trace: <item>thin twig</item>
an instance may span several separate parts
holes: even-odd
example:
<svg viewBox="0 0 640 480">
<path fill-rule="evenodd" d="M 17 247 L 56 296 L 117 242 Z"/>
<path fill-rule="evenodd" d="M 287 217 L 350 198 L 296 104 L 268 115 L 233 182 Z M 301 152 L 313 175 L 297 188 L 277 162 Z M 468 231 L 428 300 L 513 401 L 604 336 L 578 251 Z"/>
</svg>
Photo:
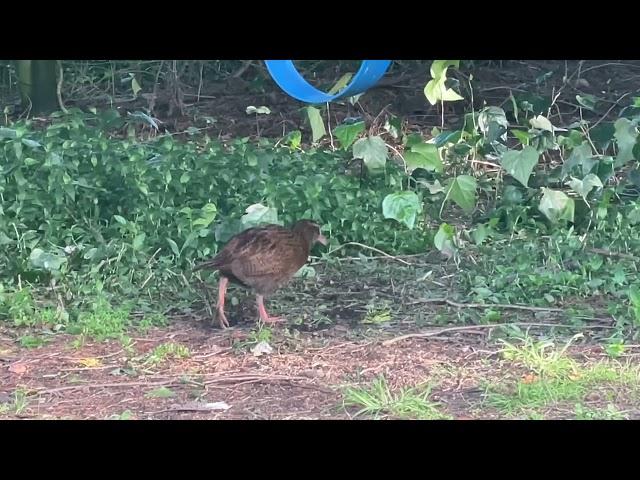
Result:
<svg viewBox="0 0 640 480">
<path fill-rule="evenodd" d="M 136 382 L 118 382 L 110 383 L 74 385 L 36 391 L 39 395 L 57 393 L 66 391 L 82 389 L 117 388 L 128 388 L 138 386 L 150 387 L 151 386 L 164 386 L 182 382 L 175 380 L 169 380 L 153 382 L 146 382 L 142 381 Z M 297 381 L 311 381 L 306 377 L 297 377 L 282 375 L 249 375 L 245 374 L 235 375 L 220 375 L 214 374 L 219 378 L 211 378 L 202 383 L 207 385 L 219 383 L 231 383 L 250 382 L 254 383 L 261 382 L 273 382 L 284 381 L 288 382 Z M 206 377 L 208 375 L 201 375 Z"/>
<path fill-rule="evenodd" d="M 382 342 L 383 347 L 408 339 L 415 338 L 427 338 L 436 336 L 445 333 L 469 330 L 488 329 L 500 327 L 510 327 L 514 326 L 523 327 L 536 327 L 559 328 L 585 329 L 606 328 L 612 328 L 614 327 L 600 325 L 587 327 L 574 325 L 566 325 L 550 323 L 520 322 L 516 322 L 512 323 L 494 324 L 472 325 L 446 328 L 431 332 L 408 334 L 396 337 Z"/>
<path fill-rule="evenodd" d="M 384 256 L 395 260 L 408 266 L 412 266 L 412 264 L 395 256 L 389 254 L 385 252 L 374 247 L 369 246 L 356 242 L 348 242 L 341 245 L 335 249 L 328 252 L 327 255 L 331 254 L 348 246 L 352 245 L 371 250 Z"/>
<path fill-rule="evenodd" d="M 423 303 L 445 303 L 458 308 L 492 308 L 513 309 L 530 311 L 541 312 L 564 312 L 564 310 L 560 308 L 550 307 L 538 307 L 522 305 L 502 304 L 465 303 L 459 303 L 443 297 L 442 298 L 422 299 L 408 303 L 408 305 L 413 305 Z"/>
<path fill-rule="evenodd" d="M 607 67 L 612 66 L 622 66 L 627 67 L 640 68 L 640 65 L 637 65 L 630 63 L 610 62 L 608 63 L 607 63 L 596 65 L 583 69 L 582 68 L 581 74 L 583 75 L 587 72 L 595 69 Z"/>
<path fill-rule="evenodd" d="M 636 262 L 640 262 L 640 257 L 634 256 L 635 255 L 619 252 L 613 252 L 608 250 L 597 248 L 590 248 L 586 251 L 593 253 L 611 257 L 616 257 L 631 260 Z"/>
<path fill-rule="evenodd" d="M 611 113 L 613 109 L 617 107 L 622 99 L 629 95 L 632 92 L 626 92 L 626 93 L 619 97 L 615 102 L 598 121 L 593 124 L 588 130 L 592 130 L 593 129 L 598 125 Z"/>
</svg>

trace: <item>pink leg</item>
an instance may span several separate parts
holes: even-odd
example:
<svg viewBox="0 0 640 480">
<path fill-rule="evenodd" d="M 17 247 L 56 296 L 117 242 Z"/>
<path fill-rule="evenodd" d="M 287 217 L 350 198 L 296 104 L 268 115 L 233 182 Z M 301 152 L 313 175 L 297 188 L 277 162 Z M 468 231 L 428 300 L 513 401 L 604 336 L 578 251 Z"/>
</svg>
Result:
<svg viewBox="0 0 640 480">
<path fill-rule="evenodd" d="M 227 288 L 229 282 L 228 278 L 223 276 L 220 280 L 219 285 L 218 300 L 217 311 L 218 319 L 222 328 L 226 328 L 229 327 L 229 323 L 224 311 L 225 296 Z"/>
<path fill-rule="evenodd" d="M 276 323 L 283 322 L 286 320 L 281 317 L 270 317 L 265 308 L 264 303 L 264 299 L 263 295 L 256 295 L 257 304 L 258 310 L 260 316 L 260 320 L 266 323 Z"/>
</svg>

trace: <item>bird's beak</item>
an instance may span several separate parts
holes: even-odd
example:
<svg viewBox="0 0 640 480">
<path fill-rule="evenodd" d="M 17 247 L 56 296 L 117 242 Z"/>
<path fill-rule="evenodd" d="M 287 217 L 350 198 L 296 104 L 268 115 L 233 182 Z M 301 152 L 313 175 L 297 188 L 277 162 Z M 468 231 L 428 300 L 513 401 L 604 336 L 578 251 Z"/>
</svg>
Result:
<svg viewBox="0 0 640 480">
<path fill-rule="evenodd" d="M 328 243 L 327 239 L 324 235 L 320 234 L 317 238 L 317 241 L 323 245 L 326 246 Z"/>
</svg>

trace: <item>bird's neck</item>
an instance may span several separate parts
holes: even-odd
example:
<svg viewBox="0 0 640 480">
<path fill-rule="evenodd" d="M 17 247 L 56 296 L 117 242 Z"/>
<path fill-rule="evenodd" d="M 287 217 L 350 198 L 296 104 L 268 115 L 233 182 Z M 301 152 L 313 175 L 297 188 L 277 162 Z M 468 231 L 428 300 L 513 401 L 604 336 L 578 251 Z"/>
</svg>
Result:
<svg viewBox="0 0 640 480">
<path fill-rule="evenodd" d="M 294 234 L 300 239 L 300 243 L 306 254 L 308 255 L 310 251 L 312 246 L 311 243 L 311 239 L 307 231 L 295 231 L 294 229 Z"/>
</svg>

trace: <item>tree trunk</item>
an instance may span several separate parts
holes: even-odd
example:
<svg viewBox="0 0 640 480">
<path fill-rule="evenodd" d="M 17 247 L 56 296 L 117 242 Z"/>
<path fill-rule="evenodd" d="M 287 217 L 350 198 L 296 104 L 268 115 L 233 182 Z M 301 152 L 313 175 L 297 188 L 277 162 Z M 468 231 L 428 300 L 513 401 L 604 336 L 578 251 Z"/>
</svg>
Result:
<svg viewBox="0 0 640 480">
<path fill-rule="evenodd" d="M 31 107 L 31 114 L 47 114 L 57 110 L 58 106 L 57 96 L 56 73 L 56 67 L 57 65 L 55 60 L 17 60 L 17 70 L 20 90 L 22 97 L 23 105 L 27 108 Z"/>
</svg>

